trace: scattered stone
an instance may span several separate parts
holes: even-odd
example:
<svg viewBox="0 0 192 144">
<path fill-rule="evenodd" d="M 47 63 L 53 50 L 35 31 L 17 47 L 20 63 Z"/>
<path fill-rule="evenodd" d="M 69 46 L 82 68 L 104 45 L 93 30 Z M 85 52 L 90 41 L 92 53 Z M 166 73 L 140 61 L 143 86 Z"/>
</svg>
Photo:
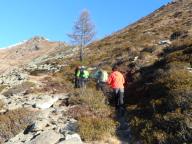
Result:
<svg viewBox="0 0 192 144">
<path fill-rule="evenodd" d="M 28 75 L 27 73 L 21 70 L 17 69 L 13 69 L 12 71 L 9 71 L 0 76 L 0 84 L 8 85 L 12 86 L 17 85 L 22 83 L 27 79 Z"/>
<path fill-rule="evenodd" d="M 60 71 L 61 67 L 62 66 L 57 65 L 59 66 L 48 64 L 38 64 L 40 65 L 36 64 L 32 63 L 33 64 L 30 64 L 24 69 L 30 72 L 39 71 L 52 72 L 56 72 Z"/>
<path fill-rule="evenodd" d="M 28 126 L 27 127 L 24 131 L 24 132 L 22 133 L 27 134 L 33 130 L 35 126 L 35 123 L 32 124 Z"/>
<path fill-rule="evenodd" d="M 188 67 L 187 70 L 192 73 L 192 68 Z"/>
<path fill-rule="evenodd" d="M 168 45 L 166 44 L 170 45 L 171 43 L 171 41 L 169 40 L 160 40 L 159 43 L 159 45 Z"/>
</svg>

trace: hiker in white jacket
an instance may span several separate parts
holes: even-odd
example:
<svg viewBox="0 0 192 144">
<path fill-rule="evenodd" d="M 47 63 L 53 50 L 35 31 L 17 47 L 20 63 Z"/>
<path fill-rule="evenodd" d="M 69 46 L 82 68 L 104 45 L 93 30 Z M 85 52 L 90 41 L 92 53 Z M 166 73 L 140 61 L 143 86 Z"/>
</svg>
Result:
<svg viewBox="0 0 192 144">
<path fill-rule="evenodd" d="M 102 69 L 98 69 L 95 73 L 93 77 L 95 78 L 97 82 L 96 87 L 97 90 L 101 90 L 104 91 L 105 86 L 108 79 L 108 75 L 107 71 L 106 71 Z"/>
</svg>

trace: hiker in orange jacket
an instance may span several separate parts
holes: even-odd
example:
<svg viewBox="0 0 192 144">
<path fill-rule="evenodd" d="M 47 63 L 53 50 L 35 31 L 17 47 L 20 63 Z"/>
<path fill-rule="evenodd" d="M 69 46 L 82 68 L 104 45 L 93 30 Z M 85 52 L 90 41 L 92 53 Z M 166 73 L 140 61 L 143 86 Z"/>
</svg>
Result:
<svg viewBox="0 0 192 144">
<path fill-rule="evenodd" d="M 124 86 L 125 80 L 123 74 L 119 72 L 117 66 L 114 66 L 112 69 L 113 72 L 110 75 L 108 79 L 107 83 L 112 87 L 115 100 L 115 104 L 116 108 L 122 107 L 124 103 Z"/>
</svg>

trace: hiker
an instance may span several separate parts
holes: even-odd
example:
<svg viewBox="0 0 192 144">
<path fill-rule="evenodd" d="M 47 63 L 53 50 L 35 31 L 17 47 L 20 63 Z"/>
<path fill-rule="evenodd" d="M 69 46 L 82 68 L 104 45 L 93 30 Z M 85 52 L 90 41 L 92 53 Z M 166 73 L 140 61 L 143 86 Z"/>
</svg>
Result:
<svg viewBox="0 0 192 144">
<path fill-rule="evenodd" d="M 113 90 L 113 94 L 115 101 L 115 105 L 116 109 L 120 108 L 122 107 L 123 109 L 124 101 L 124 84 L 125 82 L 123 74 L 119 72 L 117 66 L 113 66 L 112 71 L 112 72 L 109 77 L 107 83 L 111 86 Z"/>
<path fill-rule="evenodd" d="M 80 69 L 80 66 L 77 66 L 75 69 L 75 86 L 73 87 L 78 88 L 80 87 L 79 79 L 78 75 L 77 75 Z"/>
<path fill-rule="evenodd" d="M 82 89 L 82 87 L 85 88 L 86 86 L 86 84 L 89 77 L 89 73 L 85 68 L 85 66 L 81 66 L 77 74 L 77 76 L 79 79 L 79 84 Z"/>
<path fill-rule="evenodd" d="M 106 71 L 102 69 L 99 69 L 95 72 L 94 77 L 96 80 L 96 89 L 98 90 L 102 90 L 104 92 L 105 85 L 108 79 L 108 75 L 107 71 Z"/>
</svg>

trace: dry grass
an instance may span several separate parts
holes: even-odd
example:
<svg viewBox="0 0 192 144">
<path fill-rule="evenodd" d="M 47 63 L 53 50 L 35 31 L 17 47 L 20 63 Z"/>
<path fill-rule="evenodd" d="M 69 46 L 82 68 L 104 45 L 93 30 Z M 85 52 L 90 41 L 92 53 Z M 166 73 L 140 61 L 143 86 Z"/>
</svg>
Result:
<svg viewBox="0 0 192 144">
<path fill-rule="evenodd" d="M 192 50 L 190 45 L 190 47 L 184 47 L 181 49 L 172 51 L 168 53 L 163 60 L 159 62 L 152 66 L 147 67 L 143 70 L 143 74 L 139 81 L 135 82 L 133 88 L 127 91 L 133 95 L 126 96 L 131 100 L 134 105 L 138 106 L 128 109 L 130 125 L 133 134 L 144 141 L 142 142 L 148 144 L 159 143 L 175 143 L 177 144 L 187 142 L 185 143 L 189 143 L 192 139 L 191 135 L 192 131 L 188 127 L 185 119 L 190 119 L 190 115 L 187 114 L 191 112 L 191 99 L 192 77 L 191 73 L 187 69 L 187 67 L 190 67 Z M 146 83 L 151 83 L 147 86 Z"/>
<path fill-rule="evenodd" d="M 6 87 L 6 85 L 0 85 L 0 94 Z"/>
<path fill-rule="evenodd" d="M 69 103 L 75 105 L 87 106 L 91 112 L 97 115 L 95 116 L 104 117 L 109 116 L 111 113 L 111 108 L 105 104 L 106 95 L 105 97 L 102 92 L 97 91 L 93 89 L 85 89 L 85 91 L 79 90 L 76 91 L 75 96 L 73 96 L 69 99 Z"/>
<path fill-rule="evenodd" d="M 161 76 L 158 81 L 163 85 L 172 90 L 181 90 L 190 91 L 192 87 L 192 77 L 191 73 L 184 69 L 181 69 L 173 68 L 171 69 L 166 73 Z"/>
<path fill-rule="evenodd" d="M 4 114 L 1 114 L 0 117 L 0 143 L 3 143 L 4 141 L 9 139 L 14 136 L 27 127 L 31 123 L 34 118 L 34 113 L 26 109 L 18 109 L 16 110 L 10 111 Z"/>
<path fill-rule="evenodd" d="M 22 93 L 26 93 L 27 94 L 34 86 L 35 88 L 35 84 L 32 82 L 27 82 L 29 81 L 25 82 L 19 85 L 13 87 L 9 89 L 2 94 L 5 96 L 11 96 L 15 94 Z"/>
<path fill-rule="evenodd" d="M 111 119 L 110 118 L 88 117 L 82 117 L 78 120 L 79 126 L 79 132 L 83 140 L 90 141 L 104 140 L 106 137 L 110 136 L 114 136 L 115 134 L 116 127 L 116 123 Z"/>
<path fill-rule="evenodd" d="M 0 110 L 3 108 L 4 104 L 1 99 L 0 101 Z"/>
<path fill-rule="evenodd" d="M 110 107 L 105 104 L 105 97 L 102 93 L 97 91 L 93 89 L 85 89 L 84 91 L 80 90 L 77 90 L 74 94 L 69 100 L 69 103 L 73 105 L 79 105 L 69 110 L 69 114 L 73 117 L 77 119 L 78 119 L 79 127 L 79 132 L 84 141 L 91 141 L 106 140 L 105 138 L 109 136 L 112 137 L 115 135 L 116 125 L 117 125 L 115 121 L 113 120 L 111 116 L 113 112 Z"/>
<path fill-rule="evenodd" d="M 173 47 L 181 47 L 185 46 L 186 47 L 192 45 L 192 38 L 190 37 L 188 37 L 184 39 L 180 39 L 173 41 L 172 46 Z"/>
</svg>

